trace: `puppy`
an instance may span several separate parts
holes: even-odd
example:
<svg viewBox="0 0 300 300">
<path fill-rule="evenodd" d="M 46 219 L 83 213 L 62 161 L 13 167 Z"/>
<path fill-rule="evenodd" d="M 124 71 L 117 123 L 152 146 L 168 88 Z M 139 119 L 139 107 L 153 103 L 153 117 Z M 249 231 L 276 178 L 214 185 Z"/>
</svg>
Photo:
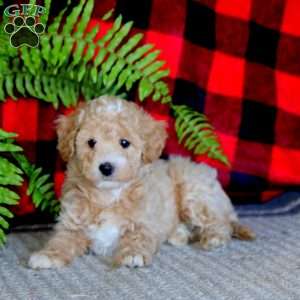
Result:
<svg viewBox="0 0 300 300">
<path fill-rule="evenodd" d="M 233 237 L 245 240 L 254 239 L 254 233 L 247 227 L 240 225 L 236 214 L 230 201 L 219 184 L 215 170 L 204 164 L 196 164 L 185 158 L 171 157 L 169 161 L 158 160 L 164 147 L 167 136 L 164 123 L 156 121 L 149 115 L 134 103 L 112 97 L 104 96 L 89 102 L 69 116 L 61 116 L 57 121 L 58 149 L 63 159 L 68 163 L 61 201 L 61 213 L 53 235 L 42 250 L 33 254 L 28 261 L 31 268 L 55 268 L 70 264 L 75 257 L 83 255 L 88 248 L 100 255 L 111 255 L 117 264 L 133 267 L 149 265 L 162 243 L 166 241 L 174 245 L 184 245 L 191 241 L 196 242 L 202 249 L 210 249 L 224 245 Z"/>
</svg>

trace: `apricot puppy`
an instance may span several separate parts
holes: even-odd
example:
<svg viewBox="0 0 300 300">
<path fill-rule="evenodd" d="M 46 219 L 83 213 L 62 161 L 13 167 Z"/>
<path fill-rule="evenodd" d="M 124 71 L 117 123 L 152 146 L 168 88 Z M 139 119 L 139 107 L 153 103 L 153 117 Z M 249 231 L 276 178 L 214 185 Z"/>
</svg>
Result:
<svg viewBox="0 0 300 300">
<path fill-rule="evenodd" d="M 61 201 L 62 207 L 58 223 L 52 236 L 41 251 L 32 254 L 29 260 L 29 266 L 33 268 L 50 268 L 61 267 L 72 262 L 75 257 L 84 254 L 88 247 L 100 255 L 111 255 L 118 264 L 131 267 L 148 265 L 163 242 L 167 241 L 174 245 L 184 245 L 190 241 L 197 242 L 202 249 L 209 249 L 224 245 L 233 237 L 251 241 L 255 236 L 251 230 L 239 224 L 237 216 L 230 201 L 219 184 L 215 170 L 204 164 L 196 164 L 185 158 L 172 157 L 167 161 L 159 159 L 167 136 L 164 123 L 156 121 L 134 103 L 111 97 L 104 96 L 87 103 L 68 116 L 61 116 L 57 121 L 58 149 L 63 159 L 68 163 Z"/>
</svg>

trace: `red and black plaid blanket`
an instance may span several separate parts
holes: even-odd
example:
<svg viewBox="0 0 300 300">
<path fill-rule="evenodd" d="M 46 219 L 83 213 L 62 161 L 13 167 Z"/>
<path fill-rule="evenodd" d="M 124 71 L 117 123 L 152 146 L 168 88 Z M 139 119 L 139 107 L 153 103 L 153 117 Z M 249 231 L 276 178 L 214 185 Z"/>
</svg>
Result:
<svg viewBox="0 0 300 300">
<path fill-rule="evenodd" d="M 145 42 L 153 43 L 162 50 L 161 57 L 166 60 L 171 70 L 169 83 L 173 93 L 173 101 L 177 104 L 185 104 L 207 115 L 214 126 L 231 164 L 230 169 L 218 165 L 220 172 L 220 179 L 235 202 L 264 201 L 283 190 L 297 187 L 300 182 L 300 55 L 300 1 L 296 0 L 152 0 L 105 0 L 97 2 L 93 17 L 93 22 L 100 22 L 100 17 L 111 8 L 115 6 L 115 15 L 121 13 L 125 20 L 133 20 L 137 31 L 145 33 Z M 53 121 L 61 111 L 56 111 L 47 104 L 30 99 L 21 99 L 16 102 L 10 100 L 0 106 L 1 126 L 7 130 L 19 133 L 19 141 L 24 147 L 31 160 L 53 174 L 58 192 L 63 178 L 63 166 L 58 157 Z M 148 102 L 145 107 L 159 118 L 168 120 L 170 127 L 170 137 L 167 144 L 166 153 L 192 155 L 178 145 L 172 125 L 172 118 L 163 106 Z M 20 212 L 31 211 L 32 207 L 24 196 Z M 63 0 L 52 10 L 55 15 L 64 4 Z M 197 161 L 201 161 L 202 157 L 193 157 Z M 106 24 L 103 28 L 108 28 L 111 24 Z"/>
</svg>

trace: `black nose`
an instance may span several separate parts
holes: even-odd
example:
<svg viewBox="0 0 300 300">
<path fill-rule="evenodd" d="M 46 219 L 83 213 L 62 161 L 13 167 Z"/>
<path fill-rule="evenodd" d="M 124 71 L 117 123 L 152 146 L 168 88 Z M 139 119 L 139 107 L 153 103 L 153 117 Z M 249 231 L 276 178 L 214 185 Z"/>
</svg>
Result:
<svg viewBox="0 0 300 300">
<path fill-rule="evenodd" d="M 112 174 L 114 170 L 114 168 L 112 164 L 108 162 L 107 162 L 100 164 L 99 169 L 101 173 L 105 176 L 109 176 L 112 175 Z"/>
</svg>

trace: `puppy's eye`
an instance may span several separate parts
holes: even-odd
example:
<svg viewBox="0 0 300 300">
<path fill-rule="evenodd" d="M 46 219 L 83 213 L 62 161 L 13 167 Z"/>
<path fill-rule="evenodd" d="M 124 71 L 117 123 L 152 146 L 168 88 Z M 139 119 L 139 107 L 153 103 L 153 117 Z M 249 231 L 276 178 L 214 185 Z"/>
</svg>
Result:
<svg viewBox="0 0 300 300">
<path fill-rule="evenodd" d="M 125 139 L 121 139 L 120 141 L 120 145 L 124 148 L 128 148 L 130 146 L 130 142 L 129 141 Z"/>
<path fill-rule="evenodd" d="M 90 148 L 94 148 L 95 144 L 96 146 L 97 141 L 94 139 L 92 138 L 87 141 L 87 142 Z"/>
</svg>

